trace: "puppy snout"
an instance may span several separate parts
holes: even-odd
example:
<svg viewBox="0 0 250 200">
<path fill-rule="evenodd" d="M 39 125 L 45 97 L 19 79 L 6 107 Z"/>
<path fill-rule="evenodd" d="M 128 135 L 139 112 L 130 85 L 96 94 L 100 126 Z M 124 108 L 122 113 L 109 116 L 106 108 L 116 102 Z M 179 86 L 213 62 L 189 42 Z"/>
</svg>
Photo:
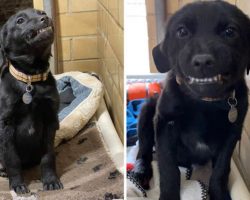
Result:
<svg viewBox="0 0 250 200">
<path fill-rule="evenodd" d="M 192 62 L 192 66 L 196 68 L 209 67 L 214 67 L 215 60 L 213 56 L 209 54 L 198 54 L 194 56 L 193 55 Z"/>
<path fill-rule="evenodd" d="M 40 19 L 41 22 L 44 23 L 48 22 L 48 17 L 46 16 L 42 16 Z"/>
</svg>

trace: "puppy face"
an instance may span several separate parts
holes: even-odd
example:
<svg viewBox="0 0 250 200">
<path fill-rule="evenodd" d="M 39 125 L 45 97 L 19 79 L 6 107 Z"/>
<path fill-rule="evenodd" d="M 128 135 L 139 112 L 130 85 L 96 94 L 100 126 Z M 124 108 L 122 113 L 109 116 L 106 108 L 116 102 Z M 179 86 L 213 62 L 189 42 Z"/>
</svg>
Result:
<svg viewBox="0 0 250 200">
<path fill-rule="evenodd" d="M 164 42 L 153 50 L 154 59 L 159 71 L 164 72 L 172 68 L 181 81 L 181 86 L 193 96 L 200 98 L 210 97 L 211 98 L 219 98 L 224 96 L 231 92 L 236 82 L 244 78 L 244 72 L 249 63 L 250 41 L 250 21 L 240 10 L 233 6 L 222 1 L 216 1 L 212 2 L 200 2 L 187 5 L 175 14 L 171 19 L 168 25 Z"/>
<path fill-rule="evenodd" d="M 14 15 L 9 18 L 2 28 L 1 33 L 1 45 L 5 55 L 8 59 L 14 61 L 18 61 L 18 59 L 29 59 L 31 63 L 36 56 L 42 56 L 45 54 L 50 54 L 50 48 L 54 38 L 53 26 L 52 21 L 46 14 L 45 12 L 33 9 L 27 9 L 21 11 Z"/>
</svg>

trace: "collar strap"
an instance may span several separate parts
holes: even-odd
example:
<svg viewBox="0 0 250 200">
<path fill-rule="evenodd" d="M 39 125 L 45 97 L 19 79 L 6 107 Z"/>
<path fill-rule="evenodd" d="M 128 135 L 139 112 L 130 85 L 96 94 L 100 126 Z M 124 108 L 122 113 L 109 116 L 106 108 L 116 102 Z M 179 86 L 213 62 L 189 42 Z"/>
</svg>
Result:
<svg viewBox="0 0 250 200">
<path fill-rule="evenodd" d="M 14 67 L 11 63 L 9 66 L 9 70 L 13 77 L 14 77 L 18 80 L 26 83 L 30 83 L 42 81 L 46 81 L 48 77 L 49 71 L 49 70 L 45 72 L 40 74 L 30 75 L 25 74 L 19 71 L 15 68 Z"/>
</svg>

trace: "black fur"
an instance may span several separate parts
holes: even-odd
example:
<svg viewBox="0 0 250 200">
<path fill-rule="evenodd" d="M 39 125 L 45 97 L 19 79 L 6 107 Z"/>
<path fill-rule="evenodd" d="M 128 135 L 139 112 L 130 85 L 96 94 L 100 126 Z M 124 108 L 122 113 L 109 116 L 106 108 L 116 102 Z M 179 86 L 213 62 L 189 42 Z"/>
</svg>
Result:
<svg viewBox="0 0 250 200">
<path fill-rule="evenodd" d="M 186 6 L 173 15 L 168 24 L 164 41 L 154 49 L 153 54 L 157 68 L 162 72 L 170 71 L 167 76 L 166 83 L 158 100 L 152 99 L 147 102 L 143 108 L 139 120 L 138 128 L 139 144 L 139 151 L 135 166 L 134 173 L 139 179 L 144 188 L 149 188 L 148 183 L 152 175 L 152 170 L 151 166 L 153 145 L 156 144 L 160 176 L 160 200 L 180 200 L 180 173 L 178 166 L 190 167 L 193 163 L 203 165 L 212 159 L 213 170 L 209 186 L 210 200 L 224 200 L 228 192 L 227 186 L 230 169 L 230 161 L 235 145 L 240 138 L 244 119 L 248 108 L 247 89 L 244 77 L 246 70 L 250 63 L 250 21 L 238 8 L 222 1 L 214 1 L 212 2 L 197 2 Z M 228 118 L 228 114 L 230 107 L 227 101 L 235 89 L 236 94 L 238 115 L 237 122 L 231 123 Z M 222 80 L 215 83 L 190 83 L 190 76 L 200 79 L 207 77 L 213 77 L 218 74 L 222 74 Z M 215 101 L 205 101 L 211 98 Z"/>
<path fill-rule="evenodd" d="M 4 25 L 1 30 L 1 54 L 2 65 L 1 69 L 0 98 L 0 160 L 8 175 L 10 188 L 19 193 L 25 193 L 30 191 L 25 184 L 21 174 L 22 168 L 31 166 L 40 163 L 41 167 L 41 179 L 43 183 L 43 188 L 46 190 L 61 189 L 62 185 L 56 174 L 55 157 L 53 148 L 55 133 L 59 126 L 57 114 L 59 105 L 59 96 L 56 87 L 55 80 L 50 72 L 47 81 L 33 83 L 34 89 L 32 92 L 33 100 L 30 104 L 24 104 L 21 96 L 25 93 L 26 83 L 19 81 L 12 76 L 9 71 L 8 62 L 10 62 L 15 68 L 24 73 L 32 75 L 42 73 L 48 70 L 49 66 L 49 59 L 51 55 L 51 46 L 54 36 L 53 29 L 36 35 L 38 29 L 53 26 L 52 21 L 44 12 L 33 9 L 26 9 L 12 16 Z"/>
</svg>

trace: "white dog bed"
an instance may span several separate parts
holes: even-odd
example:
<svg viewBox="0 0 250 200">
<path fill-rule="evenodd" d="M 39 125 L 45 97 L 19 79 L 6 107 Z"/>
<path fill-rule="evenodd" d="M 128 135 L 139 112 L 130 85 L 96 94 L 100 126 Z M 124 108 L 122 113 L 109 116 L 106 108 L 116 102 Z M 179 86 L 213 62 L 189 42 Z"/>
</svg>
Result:
<svg viewBox="0 0 250 200">
<path fill-rule="evenodd" d="M 192 169 L 188 169 L 180 167 L 181 177 L 181 189 L 180 193 L 181 197 L 181 200 L 209 200 L 208 189 L 209 180 L 211 173 L 211 163 L 207 164 L 209 165 L 203 166 L 195 166 L 194 165 Z M 133 180 L 133 176 L 127 176 L 127 200 L 157 200 L 159 196 L 160 192 L 159 187 L 159 174 L 157 165 L 157 161 L 152 161 L 153 171 L 153 177 L 150 182 L 150 190 L 145 191 L 139 185 L 136 180 Z M 248 191 L 244 182 L 241 177 L 239 172 L 233 160 L 232 159 L 231 166 L 231 172 L 229 178 L 229 189 L 232 200 L 248 200 L 250 197 L 249 191 Z M 127 156 L 127 161 L 132 163 L 135 161 L 138 150 L 138 144 L 128 150 Z"/>
<path fill-rule="evenodd" d="M 60 123 L 60 128 L 57 132 L 55 138 L 55 146 L 57 146 L 64 140 L 68 140 L 75 136 L 87 123 L 97 110 L 103 95 L 103 88 L 102 83 L 96 78 L 97 77 L 87 73 L 77 72 L 68 72 L 55 76 L 57 83 L 57 88 L 59 92 L 61 101 L 59 114 L 58 115 Z"/>
</svg>

